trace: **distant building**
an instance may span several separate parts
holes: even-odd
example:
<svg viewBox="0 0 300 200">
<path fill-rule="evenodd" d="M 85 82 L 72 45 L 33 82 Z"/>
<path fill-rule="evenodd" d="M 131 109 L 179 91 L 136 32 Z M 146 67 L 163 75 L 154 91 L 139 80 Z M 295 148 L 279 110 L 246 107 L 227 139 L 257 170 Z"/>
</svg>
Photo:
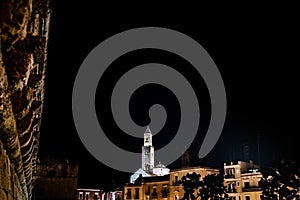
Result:
<svg viewBox="0 0 300 200">
<path fill-rule="evenodd" d="M 163 176 L 142 177 L 138 178 L 134 184 L 128 184 L 124 186 L 124 200 L 145 200 L 166 198 L 168 197 L 169 183 L 169 176 L 171 175 L 167 175 Z"/>
<path fill-rule="evenodd" d="M 190 155 L 188 150 L 186 150 L 181 157 L 181 164 L 182 168 L 190 167 Z"/>
<path fill-rule="evenodd" d="M 133 183 L 126 184 L 124 187 L 124 197 L 123 195 L 124 200 L 150 200 L 157 199 L 174 200 L 183 198 L 184 194 L 184 191 L 181 185 L 177 184 L 179 180 L 188 173 L 192 173 L 194 172 L 201 175 L 200 180 L 209 174 L 215 174 L 219 173 L 219 169 L 210 168 L 206 167 L 190 167 L 188 168 L 171 170 L 169 174 L 161 176 L 156 175 L 148 177 L 143 177 L 141 176 Z"/>
<path fill-rule="evenodd" d="M 53 200 L 57 199 L 64 200 L 71 200 L 77 199 L 77 193 L 76 195 L 78 176 L 78 170 L 79 166 L 77 162 L 71 161 L 67 159 L 42 159 L 37 162 L 36 171 L 34 175 L 35 182 L 35 186 L 33 195 L 33 199 L 38 200 Z"/>
<path fill-rule="evenodd" d="M 105 198 L 101 195 L 103 195 L 103 191 L 102 191 L 99 189 L 90 189 L 82 188 L 78 188 L 77 191 L 77 198 L 75 199 L 82 200 L 102 200 Z"/>
<path fill-rule="evenodd" d="M 77 200 L 123 200 L 123 188 L 117 188 L 116 190 L 108 192 L 104 192 L 103 190 L 99 189 L 77 188 Z"/>
<path fill-rule="evenodd" d="M 157 199 L 174 200 L 183 198 L 184 192 L 181 185 L 177 184 L 179 180 L 188 173 L 192 173 L 194 172 L 201 175 L 200 180 L 204 177 L 209 174 L 214 174 L 219 173 L 219 169 L 215 169 L 206 167 L 190 167 L 189 152 L 187 151 L 184 152 L 182 158 L 182 169 L 171 170 L 164 165 L 160 161 L 154 168 L 154 148 L 152 145 L 152 135 L 151 131 L 148 126 L 144 135 L 144 144 L 142 148 L 142 167 L 130 176 L 130 182 L 124 186 L 123 193 L 123 200 L 152 200 Z"/>
<path fill-rule="evenodd" d="M 170 184 L 169 190 L 169 194 L 168 199 L 171 200 L 182 199 L 184 196 L 184 191 L 181 185 L 178 184 L 178 181 L 181 180 L 182 177 L 187 175 L 188 173 L 190 174 L 196 172 L 194 173 L 200 174 L 200 180 L 201 180 L 206 176 L 210 174 L 219 174 L 220 172 L 220 170 L 215 168 L 206 167 L 202 167 L 198 166 L 199 167 L 186 167 L 182 169 L 179 169 L 171 170 L 170 175 L 169 186 Z"/>
<path fill-rule="evenodd" d="M 134 173 L 130 176 L 130 183 L 134 183 L 136 179 L 138 179 L 140 176 L 145 177 L 157 176 L 161 176 L 169 174 L 169 169 L 161 163 L 159 161 L 159 164 L 154 167 L 154 148 L 152 145 L 152 134 L 150 129 L 148 125 L 144 134 L 144 144 L 142 147 L 142 167 L 140 168 Z"/>
<path fill-rule="evenodd" d="M 224 165 L 224 185 L 226 186 L 229 197 L 233 200 L 261 200 L 260 195 L 261 197 L 262 190 L 259 186 L 259 182 L 262 177 L 262 173 L 259 170 L 260 166 L 256 165 L 251 161 L 250 162 L 238 161 L 235 165 L 232 161 L 228 166 L 225 162 Z"/>
</svg>

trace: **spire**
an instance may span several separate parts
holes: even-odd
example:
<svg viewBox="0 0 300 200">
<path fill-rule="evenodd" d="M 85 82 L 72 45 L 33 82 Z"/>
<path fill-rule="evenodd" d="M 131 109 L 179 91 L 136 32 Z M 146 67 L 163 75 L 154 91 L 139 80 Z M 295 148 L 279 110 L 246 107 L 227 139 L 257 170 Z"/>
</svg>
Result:
<svg viewBox="0 0 300 200">
<path fill-rule="evenodd" d="M 148 125 L 145 132 L 146 133 L 151 133 L 151 131 Z"/>
</svg>

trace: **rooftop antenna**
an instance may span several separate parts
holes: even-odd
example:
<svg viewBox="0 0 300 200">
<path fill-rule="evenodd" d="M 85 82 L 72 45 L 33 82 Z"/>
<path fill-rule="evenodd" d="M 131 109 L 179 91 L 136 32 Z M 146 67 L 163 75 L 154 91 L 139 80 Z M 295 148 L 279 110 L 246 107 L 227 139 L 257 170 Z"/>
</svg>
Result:
<svg viewBox="0 0 300 200">
<path fill-rule="evenodd" d="M 258 156 L 257 154 L 258 158 L 258 165 L 261 165 L 261 161 L 259 160 L 261 159 L 260 156 L 261 158 L 260 153 L 260 134 L 261 136 L 260 132 L 258 132 L 257 137 L 257 148 Z"/>
</svg>

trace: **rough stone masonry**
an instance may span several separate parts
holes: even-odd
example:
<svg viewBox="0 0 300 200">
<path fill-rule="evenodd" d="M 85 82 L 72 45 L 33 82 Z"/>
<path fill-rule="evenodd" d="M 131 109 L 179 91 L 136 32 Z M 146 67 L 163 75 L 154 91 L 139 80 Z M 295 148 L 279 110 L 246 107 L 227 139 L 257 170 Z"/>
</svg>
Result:
<svg viewBox="0 0 300 200">
<path fill-rule="evenodd" d="M 17 199 L 24 200 L 31 199 L 34 182 L 33 176 L 35 171 L 37 155 L 39 146 L 40 128 L 44 97 L 44 87 L 45 75 L 47 64 L 47 50 L 49 27 L 51 11 L 50 0 L 0 0 L 0 199 Z"/>
</svg>

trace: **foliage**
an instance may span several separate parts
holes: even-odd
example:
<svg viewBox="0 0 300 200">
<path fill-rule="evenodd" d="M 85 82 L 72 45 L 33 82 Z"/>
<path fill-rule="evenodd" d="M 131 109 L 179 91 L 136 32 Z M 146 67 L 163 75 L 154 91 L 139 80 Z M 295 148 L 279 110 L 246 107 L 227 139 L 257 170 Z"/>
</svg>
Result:
<svg viewBox="0 0 300 200">
<path fill-rule="evenodd" d="M 215 174 L 207 175 L 202 179 L 204 180 L 200 180 L 201 175 L 194 172 L 190 174 L 188 173 L 185 177 L 184 175 L 178 183 L 183 186 L 184 194 L 183 200 L 195 200 L 199 198 L 199 197 L 203 200 L 223 200 L 227 198 L 228 196 L 225 189 L 224 184 L 224 178 L 222 174 Z"/>
<path fill-rule="evenodd" d="M 264 199 L 269 200 L 273 200 L 284 199 L 291 200 L 293 199 L 300 200 L 300 196 L 298 192 L 300 188 L 299 173 L 299 169 L 296 163 L 292 161 L 282 161 L 278 163 L 275 163 L 273 167 L 262 170 L 263 177 L 260 181 L 259 184 L 263 191 L 262 194 Z"/>
<path fill-rule="evenodd" d="M 205 176 L 201 182 L 200 194 L 201 200 L 223 200 L 228 198 L 225 187 L 224 186 L 224 176 L 221 174 L 210 174 L 206 176 Z"/>
<path fill-rule="evenodd" d="M 188 173 L 179 180 L 178 183 L 183 186 L 184 194 L 183 200 L 190 200 L 188 199 L 194 200 L 198 198 L 198 195 L 194 193 L 199 189 L 199 188 L 201 184 L 200 179 L 200 177 L 201 175 L 194 172 L 192 173 Z"/>
</svg>

